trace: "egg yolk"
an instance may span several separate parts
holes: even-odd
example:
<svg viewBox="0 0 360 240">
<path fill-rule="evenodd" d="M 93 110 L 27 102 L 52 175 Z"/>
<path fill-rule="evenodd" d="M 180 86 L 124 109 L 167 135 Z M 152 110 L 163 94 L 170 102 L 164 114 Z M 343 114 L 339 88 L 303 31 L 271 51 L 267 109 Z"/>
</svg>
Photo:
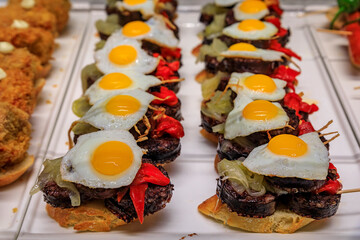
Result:
<svg viewBox="0 0 360 240">
<path fill-rule="evenodd" d="M 147 33 L 151 30 L 149 26 L 149 25 L 144 22 L 140 21 L 134 21 L 128 23 L 123 27 L 122 32 L 125 36 L 130 37 L 135 37 L 146 34 Z"/>
<path fill-rule="evenodd" d="M 134 157 L 132 150 L 128 145 L 122 142 L 116 141 L 110 141 L 104 143 L 97 147 L 92 156 L 91 163 L 94 169 L 99 173 L 110 176 L 114 176 L 122 173 L 128 169 L 132 165 Z"/>
<path fill-rule="evenodd" d="M 266 27 L 264 23 L 262 21 L 254 19 L 248 19 L 244 20 L 238 24 L 238 29 L 244 31 L 252 31 L 261 30 L 265 28 Z"/>
<path fill-rule="evenodd" d="M 267 9 L 267 7 L 265 3 L 261 1 L 244 1 L 239 7 L 240 11 L 245 12 L 243 13 L 253 14 L 257 13 L 266 9 Z"/>
<path fill-rule="evenodd" d="M 273 153 L 277 155 L 282 155 L 290 157 L 299 157 L 304 155 L 307 151 L 308 147 L 306 143 L 303 140 L 296 136 L 287 134 L 281 134 L 283 135 L 278 135 L 272 138 L 268 144 L 267 148 Z"/>
<path fill-rule="evenodd" d="M 137 53 L 136 49 L 132 46 L 128 45 L 121 45 L 112 49 L 109 54 L 109 60 L 113 63 L 119 65 L 127 65 L 133 62 L 137 59 Z"/>
<path fill-rule="evenodd" d="M 127 88 L 132 85 L 133 81 L 126 75 L 122 73 L 111 73 L 106 75 L 100 80 L 99 85 L 99 87 L 105 90 L 110 90 L 123 89 Z"/>
<path fill-rule="evenodd" d="M 137 5 L 142 4 L 146 2 L 146 0 L 124 0 L 122 1 L 126 4 L 130 5 L 134 6 L 132 5 Z"/>
<path fill-rule="evenodd" d="M 114 115 L 124 117 L 135 113 L 140 109 L 141 105 L 141 103 L 135 98 L 131 96 L 127 95 L 119 95 L 110 99 L 110 100 L 106 105 L 106 111 L 111 114 Z"/>
<path fill-rule="evenodd" d="M 233 51 L 256 51 L 257 49 L 256 47 L 251 44 L 247 43 L 237 43 L 232 45 L 231 45 L 228 50 Z"/>
<path fill-rule="evenodd" d="M 278 113 L 278 108 L 272 103 L 268 101 L 264 100 L 255 100 L 247 105 L 243 110 L 243 114 L 244 118 L 251 120 L 262 121 L 264 121 L 272 119 L 276 117 Z"/>
<path fill-rule="evenodd" d="M 274 92 L 276 89 L 276 85 L 273 79 L 268 76 L 261 74 L 256 74 L 249 77 L 248 77 L 244 80 L 244 84 L 247 88 L 257 92 L 270 93 Z"/>
</svg>

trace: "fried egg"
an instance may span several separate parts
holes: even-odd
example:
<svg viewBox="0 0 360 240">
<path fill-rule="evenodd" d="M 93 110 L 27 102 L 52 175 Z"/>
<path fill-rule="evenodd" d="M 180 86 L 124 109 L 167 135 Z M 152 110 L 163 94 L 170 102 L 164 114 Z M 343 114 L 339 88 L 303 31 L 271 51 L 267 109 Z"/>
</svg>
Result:
<svg viewBox="0 0 360 240">
<path fill-rule="evenodd" d="M 241 0 L 215 0 L 215 3 L 217 6 L 226 7 L 232 6 L 240 1 Z"/>
<path fill-rule="evenodd" d="M 111 94 L 106 98 L 101 99 L 94 104 L 79 121 L 88 123 L 97 128 L 103 130 L 129 130 L 141 119 L 142 119 L 146 112 L 150 103 L 154 98 L 154 96 L 148 93 L 138 89 L 130 90 L 126 92 L 120 93 L 116 93 Z"/>
<path fill-rule="evenodd" d="M 221 56 L 228 57 L 228 58 L 235 57 L 247 58 L 260 59 L 264 61 L 283 61 L 282 57 L 286 56 L 285 55 L 284 53 L 278 51 L 263 49 L 259 49 L 252 45 L 253 44 L 245 43 L 238 43 L 231 45 L 228 50 L 221 52 Z"/>
<path fill-rule="evenodd" d="M 60 170 L 62 179 L 75 183 L 78 183 L 91 188 L 117 188 L 130 185 L 137 173 L 141 165 L 143 152 L 141 148 L 137 144 L 133 136 L 128 131 L 118 130 L 113 131 L 100 131 L 83 135 L 79 137 L 77 144 L 63 157 Z"/>
<path fill-rule="evenodd" d="M 236 39 L 253 40 L 271 39 L 278 31 L 277 27 L 275 26 L 271 23 L 254 19 L 245 19 L 239 23 L 235 23 L 223 29 L 222 33 L 225 35 Z"/>
<path fill-rule="evenodd" d="M 106 42 L 103 48 L 95 52 L 95 56 L 96 64 L 99 70 L 106 74 L 113 72 L 121 72 L 126 70 L 133 71 L 146 74 L 154 71 L 159 63 L 159 59 L 153 57 L 149 55 L 141 48 L 141 44 L 136 39 L 132 39 L 116 36 L 111 36 Z"/>
<path fill-rule="evenodd" d="M 263 1 L 259 0 L 255 0 L 251 1 L 244 1 L 237 4 L 235 6 L 233 9 L 235 20 L 240 21 L 247 19 L 258 19 L 258 20 L 263 18 L 270 13 L 269 12 L 267 5 Z"/>
<path fill-rule="evenodd" d="M 278 102 L 272 103 L 265 100 L 256 100 L 254 101 L 250 98 L 244 95 L 238 95 L 234 101 L 234 108 L 229 114 L 226 120 L 225 125 L 225 131 L 224 135 L 226 139 L 233 139 L 239 136 L 247 136 L 253 133 L 263 131 L 277 129 L 285 127 L 289 121 L 289 118 L 284 110 Z"/>
<path fill-rule="evenodd" d="M 122 73 L 118 72 L 113 72 L 115 73 L 110 73 L 105 75 L 99 79 L 87 89 L 84 95 L 89 99 L 89 103 L 92 105 L 101 99 L 106 97 L 110 94 L 115 92 L 119 93 L 130 90 L 135 89 L 140 89 L 145 91 L 154 86 L 160 85 L 162 82 L 157 78 L 153 76 L 134 72 L 126 72 Z"/>
<path fill-rule="evenodd" d="M 311 180 L 325 180 L 328 173 L 329 160 L 328 157 L 328 152 L 322 141 L 321 141 L 317 132 L 313 132 L 302 135 L 298 137 L 293 135 L 285 134 L 279 135 L 272 138 L 269 143 L 255 148 L 244 161 L 243 165 L 251 171 L 262 175 L 282 177 L 293 177 Z"/>
<path fill-rule="evenodd" d="M 268 76 L 261 74 L 255 74 L 247 72 L 243 73 L 232 73 L 228 84 L 233 91 L 240 95 L 245 95 L 254 100 L 259 100 L 278 101 L 284 98 L 285 94 L 284 88 L 287 83 L 283 80 L 272 78 Z"/>
<path fill-rule="evenodd" d="M 179 45 L 179 40 L 175 36 L 173 31 L 167 28 L 165 23 L 162 18 L 158 16 L 155 16 L 145 22 L 141 21 L 133 21 L 125 24 L 123 28 L 112 34 L 115 35 L 119 35 L 135 39 L 144 39 L 157 45 L 163 47 L 171 48 L 175 48 Z"/>
<path fill-rule="evenodd" d="M 154 10 L 155 8 L 154 1 L 152 0 L 125 0 L 121 1 L 117 1 L 116 3 L 116 7 L 121 11 L 127 10 L 130 11 L 138 11 L 142 14 L 143 18 L 149 18 L 155 14 Z"/>
</svg>

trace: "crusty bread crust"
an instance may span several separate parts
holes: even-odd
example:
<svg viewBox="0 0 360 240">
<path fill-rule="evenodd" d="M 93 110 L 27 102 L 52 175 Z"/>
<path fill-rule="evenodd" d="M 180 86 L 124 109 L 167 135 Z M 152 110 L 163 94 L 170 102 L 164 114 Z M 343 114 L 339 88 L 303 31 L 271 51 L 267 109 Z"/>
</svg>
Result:
<svg viewBox="0 0 360 240">
<path fill-rule="evenodd" d="M 86 204 L 76 208 L 67 208 L 65 209 L 52 207 L 51 205 L 47 204 L 46 209 L 49 216 L 59 223 L 60 226 L 65 227 L 72 227 L 78 231 L 88 231 L 101 232 L 108 231 L 122 225 L 126 224 L 123 220 L 119 219 L 107 209 L 104 205 L 103 201 L 93 201 L 93 202 Z"/>
<path fill-rule="evenodd" d="M 27 169 L 31 167 L 34 161 L 34 157 L 32 156 L 28 156 L 28 154 L 25 158 L 25 159 L 14 165 L 9 166 L 4 168 L 0 170 L 0 187 L 7 185 L 15 181 L 25 173 Z"/>
<path fill-rule="evenodd" d="M 200 132 L 200 134 L 208 140 L 216 145 L 218 144 L 218 137 L 214 134 L 210 133 L 203 129 L 201 129 Z"/>
<path fill-rule="evenodd" d="M 202 203 L 198 206 L 198 210 L 205 215 L 216 219 L 222 222 L 226 225 L 248 231 L 252 232 L 267 233 L 271 233 L 275 232 L 280 233 L 292 233 L 315 220 L 313 219 L 300 216 L 286 209 L 277 209 L 273 215 L 263 218 L 257 218 L 243 217 L 234 212 L 230 212 L 226 204 L 221 203 L 221 202 L 216 195 L 214 195 Z"/>
</svg>

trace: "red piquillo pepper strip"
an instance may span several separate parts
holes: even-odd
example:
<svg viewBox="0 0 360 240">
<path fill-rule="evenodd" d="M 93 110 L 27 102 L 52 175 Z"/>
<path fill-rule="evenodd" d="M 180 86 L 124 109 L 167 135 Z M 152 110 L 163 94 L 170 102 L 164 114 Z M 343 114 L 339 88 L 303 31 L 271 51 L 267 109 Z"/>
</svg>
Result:
<svg viewBox="0 0 360 240">
<path fill-rule="evenodd" d="M 295 78 L 301 73 L 292 69 L 287 66 L 282 65 L 275 69 L 274 73 L 270 75 L 270 77 L 275 78 L 277 78 L 283 80 L 287 82 L 287 87 L 295 91 L 294 83 L 295 84 L 297 83 L 297 79 Z"/>
<path fill-rule="evenodd" d="M 333 180 L 329 179 L 321 188 L 316 191 L 316 193 L 326 192 L 332 195 L 336 194 L 342 188 L 342 184 L 337 180 Z"/>
<path fill-rule="evenodd" d="M 152 92 L 153 95 L 159 98 L 152 101 L 152 104 L 160 105 L 161 104 L 165 104 L 169 106 L 174 106 L 178 103 L 178 99 L 175 93 L 167 88 L 161 85 L 160 92 Z"/>
<path fill-rule="evenodd" d="M 170 179 L 163 174 L 158 168 L 153 165 L 149 163 L 143 163 L 140 168 L 130 186 L 131 187 L 126 187 L 119 191 L 117 195 L 117 201 L 120 202 L 130 188 L 130 197 L 132 201 L 138 217 L 140 223 L 143 223 L 145 203 L 145 197 L 146 191 L 148 187 L 148 182 L 156 185 L 165 186 L 170 183 Z"/>
<path fill-rule="evenodd" d="M 272 39 L 270 45 L 269 49 L 282 52 L 291 57 L 294 57 L 300 60 L 301 60 L 301 57 L 294 52 L 290 49 L 282 47 L 280 43 L 275 39 L 273 41 Z"/>
<path fill-rule="evenodd" d="M 315 130 L 310 122 L 302 121 L 300 125 L 299 126 L 299 136 L 307 133 L 314 132 Z"/>
<path fill-rule="evenodd" d="M 179 48 L 174 49 L 166 48 L 161 48 L 161 56 L 166 59 L 171 58 L 180 59 L 181 55 L 181 49 Z"/>
<path fill-rule="evenodd" d="M 349 52 L 352 63 L 357 67 L 360 68 L 360 26 L 359 22 L 355 22 L 350 24 L 345 27 L 345 30 L 353 33 L 347 37 L 349 42 Z M 360 18 L 360 12 L 356 12 L 354 13 L 349 15 L 347 19 L 348 21 L 352 21 Z"/>
<path fill-rule="evenodd" d="M 136 176 L 133 182 L 132 181 L 132 185 L 136 185 L 141 184 L 146 182 L 151 183 L 156 185 L 165 186 L 169 184 L 170 183 L 170 179 L 163 174 L 158 168 L 153 165 L 149 163 L 143 163 Z"/>
<path fill-rule="evenodd" d="M 268 17 L 264 20 L 266 21 L 273 24 L 274 26 L 278 28 L 278 33 L 277 31 L 276 36 L 281 37 L 286 35 L 287 33 L 288 35 L 288 30 L 285 29 L 281 27 L 281 23 L 279 18 L 275 17 Z"/>
<path fill-rule="evenodd" d="M 280 7 L 278 3 L 277 4 L 273 4 L 267 7 L 272 10 L 278 14 L 280 17 L 283 13 L 283 11 Z"/>
<path fill-rule="evenodd" d="M 331 163 L 329 163 L 329 169 L 335 170 L 336 172 L 336 179 L 340 178 L 339 173 L 338 175 L 337 168 Z"/>
<path fill-rule="evenodd" d="M 155 73 L 155 76 L 160 78 L 161 79 L 166 80 L 179 78 L 175 75 L 175 72 L 179 69 L 180 65 L 180 61 L 176 61 L 169 63 L 162 59 L 160 59 L 160 60 Z M 159 55 L 160 54 L 156 53 L 152 55 L 155 57 L 159 57 Z"/>
<path fill-rule="evenodd" d="M 295 110 L 296 111 L 296 115 L 301 119 L 302 119 L 302 116 L 298 113 L 301 111 L 310 114 L 318 110 L 319 109 L 316 104 L 311 104 L 311 105 L 302 101 L 302 99 L 299 95 L 294 92 L 290 93 L 287 93 L 284 98 L 284 105 Z"/>
<path fill-rule="evenodd" d="M 179 139 L 180 137 L 181 139 L 184 135 L 184 132 L 183 127 L 179 121 L 173 118 L 166 115 L 163 115 L 162 118 L 158 119 L 157 125 L 154 131 L 153 132 L 153 136 L 156 137 L 160 137 L 165 133 L 167 133 L 172 136 Z"/>
<path fill-rule="evenodd" d="M 145 197 L 145 193 L 148 187 L 148 183 L 141 183 L 143 184 L 135 185 L 131 185 L 130 188 L 130 198 L 131 198 L 135 209 L 139 220 L 141 224 L 143 223 L 144 215 Z"/>
</svg>

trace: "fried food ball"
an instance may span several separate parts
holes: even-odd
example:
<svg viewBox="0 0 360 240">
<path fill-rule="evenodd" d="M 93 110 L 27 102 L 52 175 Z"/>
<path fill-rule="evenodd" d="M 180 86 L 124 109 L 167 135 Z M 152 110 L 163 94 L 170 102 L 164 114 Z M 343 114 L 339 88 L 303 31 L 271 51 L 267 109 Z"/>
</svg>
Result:
<svg viewBox="0 0 360 240">
<path fill-rule="evenodd" d="M 0 80 L 0 102 L 6 102 L 12 105 L 17 107 L 29 114 L 32 113 L 36 105 L 37 97 L 45 82 L 44 80 L 40 80 L 34 84 L 33 80 L 27 76 L 21 71 L 17 69 L 10 69 L 8 70 L 4 70 L 6 74 L 6 77 Z"/>
<path fill-rule="evenodd" d="M 57 35 L 57 30 L 56 19 L 55 15 L 44 8 L 39 8 L 35 10 L 32 9 L 28 10 L 16 5 L 11 5 L 9 6 L 0 8 L 0 27 L 9 27 L 13 25 L 15 20 L 21 20 L 26 22 L 32 27 L 36 27 L 41 28 L 52 33 L 53 35 Z"/>
<path fill-rule="evenodd" d="M 69 0 L 35 0 L 35 4 L 34 7 L 36 12 L 38 8 L 46 8 L 47 10 L 55 15 L 57 22 L 57 30 L 59 34 L 65 27 L 68 21 L 69 17 L 69 11 L 71 7 L 71 4 Z M 22 3 L 26 1 L 22 0 L 9 0 L 9 2 L 8 0 L 9 5 L 25 6 Z M 28 6 L 26 9 L 29 10 Z"/>
<path fill-rule="evenodd" d="M 0 53 L 0 67 L 4 70 L 14 69 L 18 69 L 25 73 L 29 78 L 33 79 L 34 84 L 37 79 L 46 77 L 51 67 L 50 64 L 43 66 L 41 63 L 40 59 L 36 56 L 32 54 L 25 48 L 15 48 L 14 50 L 8 53 Z"/>
<path fill-rule="evenodd" d="M 0 41 L 9 42 L 17 48 L 26 48 L 34 55 L 38 56 L 42 64 L 46 64 L 50 59 L 55 47 L 54 37 L 51 33 L 40 28 L 35 28 L 31 27 L 24 29 L 20 29 L 9 27 L 0 28 Z"/>
<path fill-rule="evenodd" d="M 31 130 L 31 125 L 28 120 L 30 116 L 25 112 L 10 104 L 5 102 L 0 102 L 0 169 L 7 165 L 11 165 L 17 163 L 26 157 L 26 153 L 29 146 Z"/>
</svg>

